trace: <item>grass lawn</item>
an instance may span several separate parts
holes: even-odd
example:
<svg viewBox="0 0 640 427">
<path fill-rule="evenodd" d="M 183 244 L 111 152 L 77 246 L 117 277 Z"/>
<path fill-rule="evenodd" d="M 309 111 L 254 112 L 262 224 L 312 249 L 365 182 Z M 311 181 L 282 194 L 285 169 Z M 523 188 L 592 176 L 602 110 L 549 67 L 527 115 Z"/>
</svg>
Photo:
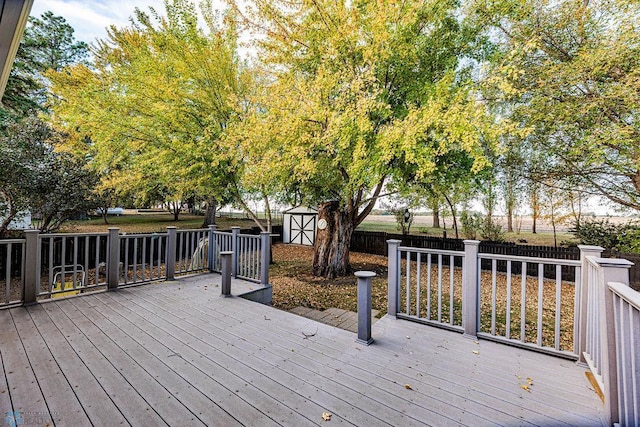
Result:
<svg viewBox="0 0 640 427">
<path fill-rule="evenodd" d="M 534 234 L 529 231 L 523 231 L 519 233 L 514 232 L 510 233 L 505 233 L 505 241 L 510 242 L 531 245 L 554 246 L 554 237 L 552 232 L 541 232 Z M 356 229 L 360 231 L 374 231 L 385 232 L 395 234 L 401 234 L 395 222 L 369 221 L 364 220 Z M 443 237 L 443 228 L 437 228 L 427 227 L 423 225 L 413 225 L 410 230 L 410 234 L 415 235 L 423 235 L 437 237 Z M 575 237 L 572 233 L 564 232 L 558 232 L 556 236 L 558 246 L 565 241 L 575 241 Z M 455 238 L 455 231 L 448 227 L 446 234 L 448 238 Z M 465 238 L 461 234 L 459 238 Z"/>
</svg>

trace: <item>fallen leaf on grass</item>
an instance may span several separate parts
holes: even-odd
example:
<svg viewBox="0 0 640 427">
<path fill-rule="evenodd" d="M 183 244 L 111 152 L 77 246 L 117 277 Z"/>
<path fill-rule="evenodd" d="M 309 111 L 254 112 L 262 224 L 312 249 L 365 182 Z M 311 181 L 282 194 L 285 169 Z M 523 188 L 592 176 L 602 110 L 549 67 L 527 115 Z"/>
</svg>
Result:
<svg viewBox="0 0 640 427">
<path fill-rule="evenodd" d="M 406 384 L 404 385 L 405 389 L 412 390 L 413 390 L 411 386 L 409 385 L 411 384 Z"/>
<path fill-rule="evenodd" d="M 323 422 L 324 421 L 330 421 L 331 419 L 332 414 L 327 412 L 323 412 L 322 415 Z"/>
</svg>

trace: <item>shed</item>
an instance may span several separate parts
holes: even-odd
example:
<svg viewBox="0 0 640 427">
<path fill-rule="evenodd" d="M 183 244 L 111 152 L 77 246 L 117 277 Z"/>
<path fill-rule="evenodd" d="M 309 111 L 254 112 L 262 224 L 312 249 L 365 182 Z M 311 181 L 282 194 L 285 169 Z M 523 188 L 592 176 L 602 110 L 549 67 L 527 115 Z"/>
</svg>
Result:
<svg viewBox="0 0 640 427">
<path fill-rule="evenodd" d="M 283 242 L 313 246 L 315 239 L 318 213 L 314 208 L 298 206 L 283 212 Z"/>
</svg>

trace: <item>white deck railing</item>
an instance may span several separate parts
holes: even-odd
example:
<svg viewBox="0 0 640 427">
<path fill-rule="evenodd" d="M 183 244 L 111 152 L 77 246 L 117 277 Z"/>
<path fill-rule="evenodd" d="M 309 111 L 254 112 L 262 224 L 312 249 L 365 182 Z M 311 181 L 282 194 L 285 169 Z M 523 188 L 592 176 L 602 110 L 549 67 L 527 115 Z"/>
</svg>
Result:
<svg viewBox="0 0 640 427">
<path fill-rule="evenodd" d="M 622 426 L 640 426 L 640 293 L 633 290 L 626 284 L 611 281 L 607 286 L 613 295 L 613 301 L 616 349 L 616 359 L 618 382 L 617 386 L 619 421 Z"/>
<path fill-rule="evenodd" d="M 460 304 L 460 296 L 462 291 L 461 272 L 461 264 L 465 252 L 440 250 L 430 250 L 406 247 L 399 247 L 400 267 L 397 273 L 404 277 L 397 281 L 398 308 L 397 315 L 430 324 L 456 330 L 462 332 L 462 308 Z"/>
<path fill-rule="evenodd" d="M 388 314 L 461 332 L 469 336 L 494 340 L 587 363 L 604 397 L 606 413 L 610 422 L 637 426 L 640 419 L 640 294 L 628 287 L 630 264 L 628 260 L 599 258 L 603 248 L 581 245 L 581 261 L 496 255 L 478 252 L 479 241 L 465 241 L 465 252 L 402 247 L 399 240 L 389 240 Z"/>
</svg>

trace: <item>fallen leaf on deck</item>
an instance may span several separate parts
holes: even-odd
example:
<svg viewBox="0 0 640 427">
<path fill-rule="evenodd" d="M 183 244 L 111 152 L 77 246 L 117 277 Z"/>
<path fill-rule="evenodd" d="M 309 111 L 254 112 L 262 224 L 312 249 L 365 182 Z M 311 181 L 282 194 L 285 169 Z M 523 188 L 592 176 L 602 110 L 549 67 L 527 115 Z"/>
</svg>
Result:
<svg viewBox="0 0 640 427">
<path fill-rule="evenodd" d="M 322 417 L 323 421 L 330 421 L 331 419 L 332 414 L 327 412 L 323 412 Z"/>
<path fill-rule="evenodd" d="M 522 376 L 518 375 L 515 376 L 519 379 L 522 379 Z"/>
<path fill-rule="evenodd" d="M 413 390 L 411 386 L 409 385 L 411 384 L 406 384 L 404 385 L 405 389 L 412 390 Z"/>
<path fill-rule="evenodd" d="M 479 351 L 477 350 L 473 350 L 472 353 L 478 355 L 479 355 Z"/>
<path fill-rule="evenodd" d="M 520 388 L 521 388 L 529 393 L 531 392 L 529 386 L 527 385 L 521 385 Z"/>
<path fill-rule="evenodd" d="M 533 385 L 533 379 L 529 377 L 528 376 L 527 381 L 530 387 L 531 386 Z"/>
</svg>

